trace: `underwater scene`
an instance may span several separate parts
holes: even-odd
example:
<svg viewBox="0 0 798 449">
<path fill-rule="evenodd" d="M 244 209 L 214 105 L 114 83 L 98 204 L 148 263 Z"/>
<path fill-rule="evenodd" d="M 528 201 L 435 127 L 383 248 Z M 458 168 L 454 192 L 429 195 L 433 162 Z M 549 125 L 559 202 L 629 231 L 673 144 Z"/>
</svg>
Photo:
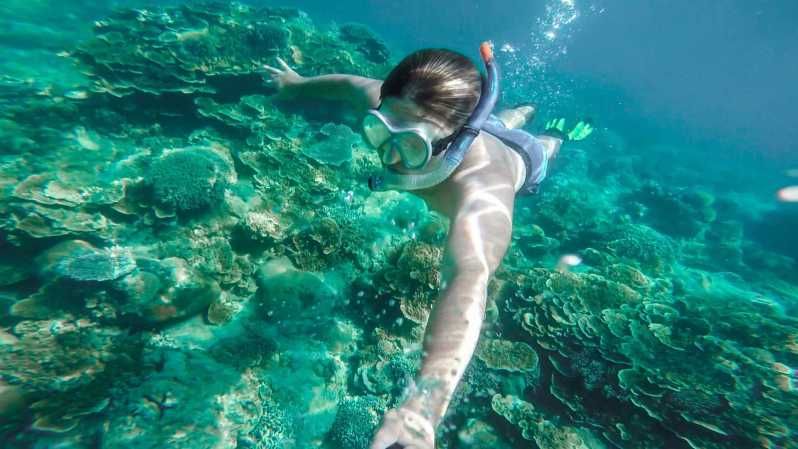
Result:
<svg viewBox="0 0 798 449">
<path fill-rule="evenodd" d="M 458 0 L 266 1 L 3 0 L 0 9 L 0 447 L 6 449 L 306 449 L 797 449 L 798 432 L 798 128 L 795 124 L 798 95 L 798 4 L 787 1 Z M 487 129 L 490 112 L 535 144 L 514 146 Z M 470 87 L 469 104 L 426 109 L 431 97 Z M 405 56 L 424 48 L 451 49 L 405 70 Z M 440 61 L 446 56 L 471 71 L 471 85 Z"/>
</svg>

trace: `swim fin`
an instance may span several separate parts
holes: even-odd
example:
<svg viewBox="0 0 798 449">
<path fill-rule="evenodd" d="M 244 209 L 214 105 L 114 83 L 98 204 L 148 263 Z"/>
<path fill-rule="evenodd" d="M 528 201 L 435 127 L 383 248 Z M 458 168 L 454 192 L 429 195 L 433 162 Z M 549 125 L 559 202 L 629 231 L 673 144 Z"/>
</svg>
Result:
<svg viewBox="0 0 798 449">
<path fill-rule="evenodd" d="M 579 141 L 583 140 L 589 136 L 594 130 L 589 121 L 584 121 L 580 120 L 566 135 L 569 141 Z"/>
<path fill-rule="evenodd" d="M 557 118 L 550 120 L 546 123 L 545 127 L 546 131 L 556 130 L 564 134 L 565 132 L 565 118 L 555 119 Z"/>
<path fill-rule="evenodd" d="M 588 137 L 594 130 L 590 120 L 581 120 L 568 132 L 565 131 L 565 118 L 557 118 L 547 121 L 545 127 L 545 133 L 549 134 L 555 137 L 570 141 L 581 141 Z"/>
</svg>

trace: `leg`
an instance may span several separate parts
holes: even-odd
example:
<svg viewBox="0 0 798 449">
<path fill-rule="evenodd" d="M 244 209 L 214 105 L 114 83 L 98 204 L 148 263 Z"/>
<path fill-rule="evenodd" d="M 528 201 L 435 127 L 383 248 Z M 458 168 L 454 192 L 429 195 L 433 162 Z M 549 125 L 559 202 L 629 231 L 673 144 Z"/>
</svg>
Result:
<svg viewBox="0 0 798 449">
<path fill-rule="evenodd" d="M 557 137 L 546 135 L 545 134 L 536 136 L 543 144 L 545 148 L 547 157 L 550 160 L 555 159 L 563 143 L 563 139 Z"/>
<path fill-rule="evenodd" d="M 514 108 L 504 110 L 496 114 L 496 115 L 504 124 L 507 128 L 513 129 L 522 127 L 533 119 L 536 110 L 535 106 L 530 104 L 531 105 L 521 105 Z"/>
</svg>

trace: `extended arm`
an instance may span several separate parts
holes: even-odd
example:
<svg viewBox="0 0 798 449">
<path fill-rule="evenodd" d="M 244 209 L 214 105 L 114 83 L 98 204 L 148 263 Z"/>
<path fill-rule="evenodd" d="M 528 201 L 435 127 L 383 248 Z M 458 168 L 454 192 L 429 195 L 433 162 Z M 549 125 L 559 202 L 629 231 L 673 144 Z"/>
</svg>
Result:
<svg viewBox="0 0 798 449">
<path fill-rule="evenodd" d="M 364 110 L 378 106 L 382 81 L 354 75 L 336 74 L 323 75 L 311 77 L 303 77 L 290 68 L 282 59 L 277 58 L 281 68 L 275 68 L 267 65 L 263 67 L 272 74 L 272 79 L 276 83 L 282 97 L 289 98 L 314 98 L 345 102 L 359 109 Z"/>
<path fill-rule="evenodd" d="M 469 182 L 454 187 L 457 194 L 445 193 L 443 198 L 456 198 L 454 208 L 450 211 L 451 223 L 445 254 L 442 291 L 428 322 L 424 342 L 424 356 L 415 389 L 401 406 L 387 414 L 382 426 L 375 436 L 371 449 L 386 449 L 396 442 L 418 449 L 432 449 L 434 445 L 434 430 L 442 420 L 455 389 L 471 359 L 479 337 L 486 307 L 488 281 L 500 263 L 509 245 L 511 235 L 514 195 L 513 186 L 505 177 Z"/>
<path fill-rule="evenodd" d="M 434 426 L 438 425 L 443 417 L 456 387 L 470 361 L 479 337 L 486 306 L 488 281 L 499 265 L 509 245 L 512 229 L 512 216 L 514 193 L 510 184 L 501 184 L 490 188 L 475 189 L 467 193 L 458 206 L 452 221 L 445 254 L 444 285 L 441 296 L 433 309 L 426 331 L 424 343 L 424 356 L 418 383 L 418 392 L 406 402 L 405 406 L 429 419 Z"/>
</svg>

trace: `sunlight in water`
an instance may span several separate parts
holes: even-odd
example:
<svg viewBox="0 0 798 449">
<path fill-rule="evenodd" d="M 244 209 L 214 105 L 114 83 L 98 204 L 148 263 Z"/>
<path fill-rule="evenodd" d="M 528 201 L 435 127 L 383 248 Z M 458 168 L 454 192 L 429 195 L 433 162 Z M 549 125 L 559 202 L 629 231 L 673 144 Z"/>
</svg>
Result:
<svg viewBox="0 0 798 449">
<path fill-rule="evenodd" d="M 503 43 L 499 48 L 504 54 L 502 59 L 505 85 L 510 91 L 533 93 L 535 101 L 554 107 L 569 102 L 568 94 L 572 89 L 561 80 L 553 81 L 549 69 L 553 62 L 568 53 L 568 47 L 576 30 L 577 23 L 587 15 L 603 14 L 604 10 L 592 4 L 585 6 L 583 2 L 578 3 L 574 0 L 549 0 L 541 13 L 530 27 L 530 31 L 525 41 Z M 516 99 L 507 99 L 513 101 L 528 101 L 530 98 Z"/>
</svg>

